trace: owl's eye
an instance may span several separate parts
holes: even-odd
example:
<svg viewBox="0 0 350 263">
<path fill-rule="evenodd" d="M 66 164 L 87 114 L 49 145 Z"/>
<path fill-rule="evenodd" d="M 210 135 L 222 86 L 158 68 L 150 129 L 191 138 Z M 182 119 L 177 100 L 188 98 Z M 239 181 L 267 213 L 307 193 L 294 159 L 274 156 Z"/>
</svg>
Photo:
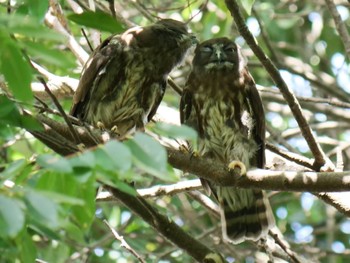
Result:
<svg viewBox="0 0 350 263">
<path fill-rule="evenodd" d="M 212 52 L 212 50 L 213 50 L 211 46 L 203 46 L 201 49 L 202 52 Z"/>
<path fill-rule="evenodd" d="M 226 53 L 227 52 L 231 52 L 234 53 L 236 52 L 236 47 L 232 46 L 229 46 L 225 48 Z"/>
</svg>

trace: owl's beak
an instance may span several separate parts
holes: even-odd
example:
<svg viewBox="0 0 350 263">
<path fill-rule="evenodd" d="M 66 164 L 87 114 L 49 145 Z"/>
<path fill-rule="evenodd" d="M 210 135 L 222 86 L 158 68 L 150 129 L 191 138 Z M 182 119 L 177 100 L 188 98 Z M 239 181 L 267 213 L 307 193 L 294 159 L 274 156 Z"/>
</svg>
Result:
<svg viewBox="0 0 350 263">
<path fill-rule="evenodd" d="M 220 48 L 217 48 L 213 50 L 212 58 L 212 62 L 221 63 L 225 61 L 227 57 L 224 51 Z"/>
</svg>

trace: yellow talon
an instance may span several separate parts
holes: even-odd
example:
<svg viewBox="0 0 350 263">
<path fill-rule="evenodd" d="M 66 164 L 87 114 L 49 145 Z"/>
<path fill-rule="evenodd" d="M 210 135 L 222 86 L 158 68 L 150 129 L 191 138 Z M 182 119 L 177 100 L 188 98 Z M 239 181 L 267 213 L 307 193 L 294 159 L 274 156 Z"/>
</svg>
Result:
<svg viewBox="0 0 350 263">
<path fill-rule="evenodd" d="M 183 144 L 180 144 L 178 150 L 179 148 L 179 151 L 185 154 L 189 153 L 190 152 L 188 146 Z"/>
<path fill-rule="evenodd" d="M 198 151 L 190 149 L 192 148 L 184 144 L 181 144 L 179 147 L 179 151 L 185 154 L 191 154 L 190 158 L 196 157 L 194 158 L 200 157 L 200 155 Z"/>
<path fill-rule="evenodd" d="M 85 150 L 86 147 L 85 146 L 83 143 L 81 143 L 77 145 L 78 149 L 81 151 Z"/>
<path fill-rule="evenodd" d="M 191 155 L 191 159 L 193 157 L 197 158 L 201 156 L 200 155 L 198 151 L 194 150 L 195 151 L 192 151 Z"/>
<path fill-rule="evenodd" d="M 241 176 L 246 174 L 247 170 L 245 165 L 240 161 L 234 160 L 235 161 L 231 161 L 228 166 L 229 170 L 232 171 L 237 170 L 235 169 L 240 169 L 240 174 Z"/>
<path fill-rule="evenodd" d="M 100 121 L 99 120 L 96 124 L 98 129 L 99 128 L 101 130 L 105 130 L 105 125 Z"/>
<path fill-rule="evenodd" d="M 111 128 L 111 131 L 115 134 L 119 136 L 120 134 L 118 127 L 115 125 Z"/>
</svg>

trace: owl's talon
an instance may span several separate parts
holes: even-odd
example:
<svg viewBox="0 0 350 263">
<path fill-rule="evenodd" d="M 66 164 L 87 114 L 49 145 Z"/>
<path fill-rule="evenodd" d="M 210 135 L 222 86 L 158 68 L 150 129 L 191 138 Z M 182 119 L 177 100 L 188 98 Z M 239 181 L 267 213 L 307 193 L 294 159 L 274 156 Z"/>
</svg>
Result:
<svg viewBox="0 0 350 263">
<path fill-rule="evenodd" d="M 99 120 L 96 124 L 97 128 L 101 130 L 105 130 L 105 125 L 100 121 Z"/>
<path fill-rule="evenodd" d="M 179 151 L 185 154 L 188 154 L 190 151 L 188 147 L 189 146 L 183 145 L 185 144 L 180 144 L 178 150 L 179 148 Z"/>
<path fill-rule="evenodd" d="M 200 156 L 199 152 L 195 150 L 191 150 L 191 148 L 186 145 L 182 144 L 179 147 L 179 151 L 185 154 L 190 154 L 190 159 L 195 158 L 201 157 Z"/>
<path fill-rule="evenodd" d="M 111 129 L 111 133 L 112 132 L 117 135 L 119 136 L 120 134 L 119 130 L 117 126 L 118 125 L 114 125 Z"/>
<path fill-rule="evenodd" d="M 80 152 L 81 151 L 82 151 L 86 149 L 85 145 L 83 143 L 79 143 L 77 146 Z"/>
<path fill-rule="evenodd" d="M 193 152 L 192 150 L 191 157 L 192 158 L 196 158 L 200 157 L 200 155 L 198 151 L 194 150 Z"/>
<path fill-rule="evenodd" d="M 229 162 L 228 169 L 231 171 L 235 171 L 233 170 L 239 169 L 240 171 L 239 173 L 241 176 L 246 174 L 247 170 L 245 165 L 240 161 L 236 160 Z"/>
</svg>

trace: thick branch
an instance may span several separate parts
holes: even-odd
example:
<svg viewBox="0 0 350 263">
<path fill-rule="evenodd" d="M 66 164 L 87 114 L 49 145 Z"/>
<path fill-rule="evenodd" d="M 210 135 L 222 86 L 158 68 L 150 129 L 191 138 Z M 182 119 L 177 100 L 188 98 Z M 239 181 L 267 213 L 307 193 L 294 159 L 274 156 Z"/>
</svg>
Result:
<svg viewBox="0 0 350 263">
<path fill-rule="evenodd" d="M 211 181 L 218 185 L 229 186 L 235 186 L 243 188 L 253 188 L 278 191 L 323 192 L 331 192 L 350 191 L 350 171 L 346 172 L 318 172 L 320 173 L 312 172 L 276 171 L 260 170 L 262 169 L 248 171 L 247 175 L 240 176 L 237 172 L 229 171 L 226 165 L 223 165 L 210 159 L 198 157 L 194 157 L 190 154 L 185 154 L 173 148 L 167 147 L 168 155 L 168 161 L 173 167 Z M 59 147 L 60 140 L 56 140 L 58 134 L 68 142 L 72 139 L 68 129 L 66 125 L 44 117 L 40 115 L 39 121 L 46 124 L 46 131 L 40 131 L 32 132 L 38 139 L 42 141 L 55 151 L 62 154 L 62 145 Z M 105 141 L 102 135 L 98 135 L 97 131 L 95 130 L 89 132 L 88 129 L 74 126 L 79 134 L 82 141 L 90 147 L 94 146 L 98 143 L 92 139 L 95 139 L 101 142 Z M 65 155 L 77 152 L 78 148 L 72 143 L 66 143 L 64 150 Z M 50 141 L 50 132 L 54 132 L 54 136 Z M 56 144 L 51 144 L 53 140 Z M 45 140 L 41 140 L 44 136 Z"/>
<path fill-rule="evenodd" d="M 192 257 L 199 262 L 213 262 L 208 260 L 209 256 L 217 253 L 215 253 L 181 229 L 180 227 L 166 217 L 161 214 L 153 207 L 146 201 L 141 197 L 132 196 L 121 191 L 115 188 L 105 186 L 105 188 L 113 194 L 113 196 L 129 208 L 136 214 L 141 217 L 144 221 L 151 225 L 154 229 L 180 248 L 186 251 Z M 221 262 L 225 262 L 222 259 Z"/>
<path fill-rule="evenodd" d="M 278 191 L 325 192 L 331 192 L 350 191 L 350 172 L 329 172 L 331 173 L 322 172 L 318 173 L 314 172 L 271 171 L 263 170 L 260 169 L 247 171 L 247 175 L 241 176 L 235 173 L 228 171 L 227 167 L 209 159 L 199 158 L 194 158 L 190 155 L 186 155 L 176 150 L 168 148 L 168 162 L 174 167 L 197 175 L 200 177 L 211 181 L 218 185 L 227 186 L 236 186 L 242 188 L 253 188 Z"/>
<path fill-rule="evenodd" d="M 281 76 L 278 70 L 269 58 L 265 54 L 262 49 L 258 46 L 256 40 L 247 27 L 240 11 L 239 6 L 236 0 L 225 0 L 226 4 L 235 22 L 240 33 L 244 38 L 257 57 L 270 75 L 276 85 L 280 90 L 288 104 L 302 132 L 303 136 L 308 144 L 310 149 L 313 154 L 315 158 L 314 167 L 315 170 L 320 170 L 321 167 L 325 165 L 326 161 L 326 157 L 320 146 L 317 142 L 301 110 L 300 104 L 294 95 L 288 87 Z"/>
</svg>

